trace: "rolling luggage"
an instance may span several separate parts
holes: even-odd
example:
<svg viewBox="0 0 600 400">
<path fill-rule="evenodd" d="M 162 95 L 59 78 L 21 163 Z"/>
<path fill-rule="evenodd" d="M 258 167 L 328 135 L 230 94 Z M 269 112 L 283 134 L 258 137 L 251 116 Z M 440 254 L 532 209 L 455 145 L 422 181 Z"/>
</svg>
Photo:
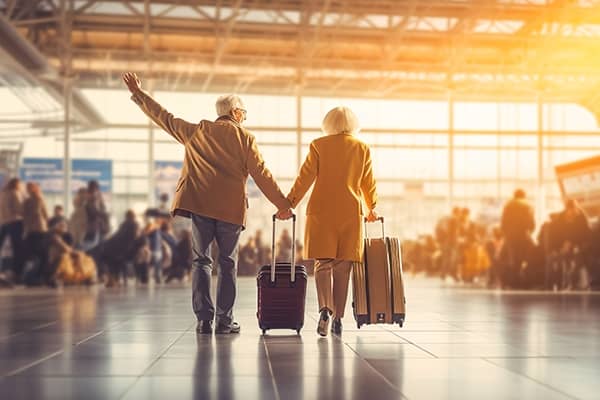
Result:
<svg viewBox="0 0 600 400">
<path fill-rule="evenodd" d="M 368 238 L 365 225 L 364 254 L 362 263 L 355 263 L 353 270 L 353 313 L 359 329 L 364 324 L 389 323 L 397 323 L 402 327 L 405 317 L 405 295 L 403 282 L 401 248 L 398 238 L 385 237 L 383 216 L 378 219 L 382 224 L 382 238 Z"/>
<path fill-rule="evenodd" d="M 264 335 L 268 329 L 293 329 L 299 334 L 304 323 L 305 303 L 307 280 L 307 275 L 305 267 L 300 265 L 295 265 L 295 233 L 296 215 L 293 216 L 291 261 L 275 263 L 275 239 L 276 217 L 273 215 L 273 234 L 271 258 L 271 265 L 261 266 L 257 278 L 257 315 L 259 326 Z"/>
</svg>

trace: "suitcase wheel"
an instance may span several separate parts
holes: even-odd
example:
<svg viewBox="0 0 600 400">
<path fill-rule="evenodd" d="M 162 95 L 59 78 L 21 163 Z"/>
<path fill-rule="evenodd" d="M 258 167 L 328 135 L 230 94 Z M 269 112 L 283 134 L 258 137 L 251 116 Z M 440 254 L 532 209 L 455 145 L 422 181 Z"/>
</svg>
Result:
<svg viewBox="0 0 600 400">
<path fill-rule="evenodd" d="M 262 334 L 265 335 L 267 331 L 266 329 L 262 329 Z"/>
<path fill-rule="evenodd" d="M 299 328 L 297 329 L 296 330 L 297 334 L 300 335 L 300 333 L 301 329 Z"/>
<path fill-rule="evenodd" d="M 361 328 L 361 324 L 359 323 L 357 323 L 357 328 L 360 329 Z"/>
</svg>

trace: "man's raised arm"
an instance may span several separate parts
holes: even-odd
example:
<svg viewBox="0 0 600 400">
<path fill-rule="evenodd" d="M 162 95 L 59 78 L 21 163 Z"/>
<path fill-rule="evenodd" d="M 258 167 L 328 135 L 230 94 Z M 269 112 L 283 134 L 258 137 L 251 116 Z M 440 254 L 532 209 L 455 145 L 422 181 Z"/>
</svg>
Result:
<svg viewBox="0 0 600 400">
<path fill-rule="evenodd" d="M 148 117 L 164 130 L 175 138 L 179 143 L 186 144 L 198 128 L 198 125 L 187 122 L 180 118 L 176 118 L 164 108 L 149 95 L 142 90 L 140 81 L 135 73 L 128 72 L 123 75 L 123 80 L 132 94 L 131 98 L 142 110 Z"/>
</svg>

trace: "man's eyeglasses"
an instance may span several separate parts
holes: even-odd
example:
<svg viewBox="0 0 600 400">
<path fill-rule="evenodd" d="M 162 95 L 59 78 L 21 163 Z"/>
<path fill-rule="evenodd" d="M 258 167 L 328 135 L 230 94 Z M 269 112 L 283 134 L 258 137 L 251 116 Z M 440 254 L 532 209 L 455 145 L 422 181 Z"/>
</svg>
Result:
<svg viewBox="0 0 600 400">
<path fill-rule="evenodd" d="M 247 118 L 247 110 L 241 108 L 237 108 L 237 110 L 242 112 L 243 114 L 243 120 L 246 120 Z"/>
</svg>

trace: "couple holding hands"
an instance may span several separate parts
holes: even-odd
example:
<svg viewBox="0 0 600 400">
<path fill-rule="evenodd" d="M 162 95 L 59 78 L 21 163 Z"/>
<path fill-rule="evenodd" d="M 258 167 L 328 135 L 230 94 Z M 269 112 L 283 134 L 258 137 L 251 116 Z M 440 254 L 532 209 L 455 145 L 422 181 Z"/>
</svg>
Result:
<svg viewBox="0 0 600 400">
<path fill-rule="evenodd" d="M 185 156 L 181 175 L 176 188 L 172 209 L 173 215 L 183 215 L 192 219 L 193 260 L 192 297 L 193 310 L 198 320 L 197 333 L 239 333 L 240 325 L 233 319 L 233 308 L 236 296 L 237 252 L 240 233 L 244 229 L 247 208 L 246 187 L 247 176 L 251 175 L 260 190 L 278 209 L 276 217 L 287 220 L 314 182 L 314 187 L 308 204 L 305 234 L 305 256 L 316 260 L 315 274 L 320 316 L 317 330 L 321 336 L 328 334 L 330 319 L 334 319 L 330 330 L 337 334 L 341 333 L 350 276 L 353 264 L 362 259 L 362 221 L 365 216 L 370 222 L 378 219 L 375 210 L 377 198 L 369 147 L 353 136 L 359 129 L 357 118 L 350 109 L 343 107 L 334 108 L 325 115 L 322 126 L 325 135 L 310 143 L 310 150 L 288 195 L 284 196 L 265 164 L 253 135 L 243 127 L 247 112 L 240 98 L 235 95 L 222 96 L 216 101 L 217 120 L 191 123 L 175 117 L 142 90 L 140 81 L 134 73 L 125 73 L 123 79 L 132 95 L 132 99 L 150 119 L 185 146 Z M 210 256 L 210 244 L 215 239 L 219 248 L 216 308 L 210 292 L 213 261 Z"/>
</svg>

